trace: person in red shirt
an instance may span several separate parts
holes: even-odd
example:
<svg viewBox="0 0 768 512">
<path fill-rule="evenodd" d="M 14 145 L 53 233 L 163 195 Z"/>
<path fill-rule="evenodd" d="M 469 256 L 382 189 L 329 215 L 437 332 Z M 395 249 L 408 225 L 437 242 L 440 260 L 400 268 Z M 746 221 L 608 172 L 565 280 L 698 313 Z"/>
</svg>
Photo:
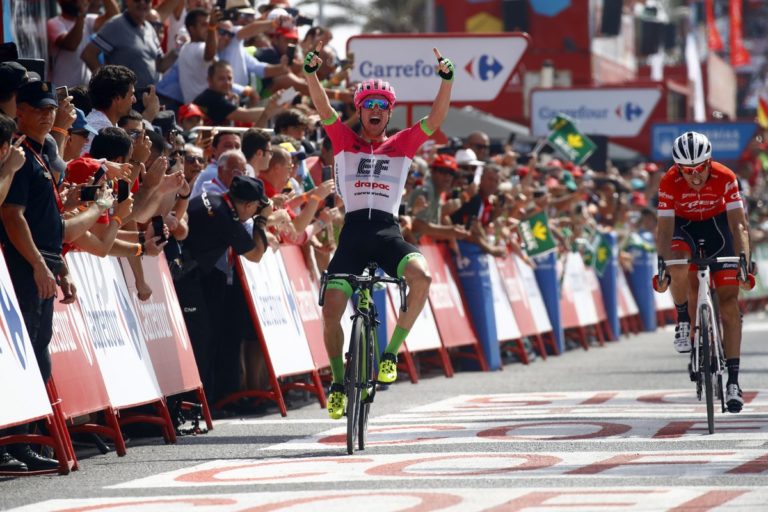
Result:
<svg viewBox="0 0 768 512">
<path fill-rule="evenodd" d="M 673 146 L 673 158 L 675 163 L 662 178 L 659 187 L 657 242 L 659 255 L 663 260 L 689 258 L 699 240 L 705 240 L 705 252 L 708 257 L 734 256 L 743 252 L 750 262 L 748 225 L 736 176 L 728 167 L 713 161 L 711 143 L 705 135 L 695 132 L 686 132 L 675 140 Z M 743 405 L 742 392 L 738 383 L 741 336 L 741 317 L 738 302 L 739 280 L 739 264 L 725 263 L 711 266 L 713 278 L 716 283 L 722 321 L 728 379 L 726 389 L 726 404 L 730 413 L 740 412 Z M 686 266 L 676 265 L 667 268 L 671 279 L 671 292 L 677 310 L 678 322 L 675 332 L 674 347 L 680 353 L 691 352 L 691 318 L 696 307 L 698 281 L 688 278 Z"/>
</svg>

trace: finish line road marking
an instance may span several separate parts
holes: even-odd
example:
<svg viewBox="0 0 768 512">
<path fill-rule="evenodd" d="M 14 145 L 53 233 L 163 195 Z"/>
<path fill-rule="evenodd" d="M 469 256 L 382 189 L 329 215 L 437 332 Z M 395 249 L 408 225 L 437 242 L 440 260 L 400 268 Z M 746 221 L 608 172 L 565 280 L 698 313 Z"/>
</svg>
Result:
<svg viewBox="0 0 768 512">
<path fill-rule="evenodd" d="M 466 483 L 474 479 L 493 480 L 548 479 L 564 478 L 571 482 L 574 477 L 601 478 L 675 478 L 683 474 L 686 478 L 717 479 L 723 477 L 760 476 L 768 471 L 768 453 L 764 450 L 701 450 L 641 452 L 545 452 L 511 453 L 488 452 L 380 454 L 371 453 L 353 457 L 346 456 L 286 458 L 267 458 L 255 460 L 218 460 L 110 486 L 109 489 L 135 489 L 225 486 L 251 486 L 261 484 L 298 484 L 367 482 L 373 478 L 379 483 L 407 480 L 411 483 L 421 480 L 448 482 L 454 480 Z"/>
<path fill-rule="evenodd" d="M 85 499 L 55 499 L 11 510 L 15 512 L 114 511 L 167 512 L 171 510 L 193 510 L 197 512 L 206 512 L 298 510 L 364 510 L 372 512 L 410 511 L 415 512 L 477 512 L 481 511 L 508 512 L 531 510 L 554 512 L 599 511 L 645 512 L 649 510 L 699 512 L 719 510 L 760 510 L 768 500 L 768 489 L 757 487 L 723 487 L 719 488 L 683 487 L 651 487 L 643 488 L 624 487 L 603 489 L 575 488 L 493 489 L 430 489 L 356 490 L 312 491 L 208 495 L 183 495 L 148 497 L 116 497 Z"/>
</svg>

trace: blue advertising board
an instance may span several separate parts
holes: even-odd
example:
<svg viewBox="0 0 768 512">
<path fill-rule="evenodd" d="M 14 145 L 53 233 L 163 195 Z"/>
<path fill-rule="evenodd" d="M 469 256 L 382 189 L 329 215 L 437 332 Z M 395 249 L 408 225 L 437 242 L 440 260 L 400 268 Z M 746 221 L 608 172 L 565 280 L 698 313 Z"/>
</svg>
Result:
<svg viewBox="0 0 768 512">
<path fill-rule="evenodd" d="M 651 159 L 655 161 L 672 161 L 672 146 L 675 138 L 687 131 L 694 131 L 705 134 L 711 140 L 713 151 L 713 158 L 717 160 L 737 160 L 740 156 L 756 131 L 757 125 L 753 122 L 720 122 L 716 123 L 655 123 L 652 127 L 651 135 L 652 141 L 652 150 Z"/>
</svg>

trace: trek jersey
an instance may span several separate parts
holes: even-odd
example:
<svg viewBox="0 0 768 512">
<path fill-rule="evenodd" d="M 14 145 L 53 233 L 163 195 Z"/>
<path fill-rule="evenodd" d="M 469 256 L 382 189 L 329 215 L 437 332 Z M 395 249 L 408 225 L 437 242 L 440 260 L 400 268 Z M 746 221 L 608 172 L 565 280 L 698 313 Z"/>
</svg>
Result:
<svg viewBox="0 0 768 512">
<path fill-rule="evenodd" d="M 735 173 L 727 167 L 717 162 L 711 162 L 710 175 L 702 189 L 698 192 L 690 187 L 675 166 L 670 167 L 662 179 L 659 186 L 658 217 L 679 217 L 693 221 L 707 220 L 732 209 L 744 208 Z"/>
<path fill-rule="evenodd" d="M 427 130 L 425 119 L 407 129 L 401 131 L 382 142 L 370 142 L 357 135 L 353 130 L 341 122 L 338 115 L 335 120 L 324 128 L 332 143 L 334 153 L 336 190 L 343 200 L 347 213 L 365 209 L 381 210 L 397 216 L 402 194 L 410 165 L 417 150 L 431 135 Z"/>
</svg>

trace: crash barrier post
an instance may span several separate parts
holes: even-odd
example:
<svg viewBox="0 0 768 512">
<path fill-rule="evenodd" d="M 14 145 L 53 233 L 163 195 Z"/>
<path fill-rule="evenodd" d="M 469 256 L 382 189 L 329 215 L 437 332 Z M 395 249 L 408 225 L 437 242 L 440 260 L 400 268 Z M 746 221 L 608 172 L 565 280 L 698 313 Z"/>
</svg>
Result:
<svg viewBox="0 0 768 512">
<path fill-rule="evenodd" d="M 553 250 L 552 252 L 542 255 L 533 258 L 535 265 L 534 274 L 552 327 L 552 331 L 557 344 L 557 352 L 562 354 L 565 350 L 565 339 L 561 314 L 560 295 L 560 284 L 558 279 L 557 264 L 557 254 Z"/>
<path fill-rule="evenodd" d="M 120 259 L 124 279 L 137 315 L 138 323 L 144 337 L 155 373 L 163 396 L 168 397 L 187 392 L 193 392 L 201 406 L 203 417 L 209 430 L 213 428 L 212 419 L 183 315 L 164 253 L 156 257 L 140 259 L 146 282 L 154 284 L 152 296 L 145 301 L 139 300 L 133 273 L 127 260 Z"/>
<path fill-rule="evenodd" d="M 0 434 L 0 445 L 19 443 L 41 444 L 52 447 L 59 465 L 57 470 L 43 471 L 47 473 L 55 472 L 66 474 L 76 468 L 68 432 L 63 427 L 63 418 L 56 416 L 57 410 L 52 405 L 46 390 L 9 274 L 4 257 L 0 251 L 0 301 L 2 308 L 0 315 L 0 390 L 0 430 L 40 420 L 44 421 L 48 430 L 48 435 L 32 434 Z"/>
<path fill-rule="evenodd" d="M 236 259 L 235 269 L 241 281 L 245 297 L 259 340 L 270 379 L 270 390 L 244 390 L 229 395 L 216 404 L 217 408 L 244 398 L 264 398 L 276 402 L 282 416 L 287 415 L 283 392 L 292 389 L 305 390 L 316 395 L 321 406 L 325 406 L 325 396 L 320 378 L 314 362 L 297 304 L 283 260 L 279 254 L 267 249 L 259 263 L 253 263 L 241 256 Z M 309 376 L 301 381 L 299 376 Z M 292 377 L 291 382 L 287 382 L 287 377 Z"/>
<path fill-rule="evenodd" d="M 175 431 L 166 402 L 159 385 L 139 321 L 127 288 L 118 258 L 101 258 L 87 253 L 71 252 L 66 256 L 69 269 L 78 288 L 78 296 L 84 318 L 112 407 L 118 410 L 134 408 L 141 405 L 152 405 L 157 414 L 127 412 L 120 414 L 120 425 L 139 423 L 148 423 L 160 426 L 166 443 L 176 442 Z"/>
<path fill-rule="evenodd" d="M 458 254 L 454 255 L 457 273 L 463 294 L 463 298 L 468 309 L 488 366 L 492 370 L 502 369 L 501 358 L 494 307 L 494 299 L 489 270 L 489 256 L 482 251 L 479 245 L 462 241 L 458 241 Z"/>
<path fill-rule="evenodd" d="M 101 411 L 106 424 L 102 425 L 90 420 L 69 427 L 70 432 L 82 432 L 98 434 L 113 440 L 117 456 L 125 456 L 126 446 L 118 421 L 117 412 L 111 404 L 105 382 L 79 302 L 65 305 L 55 300 L 53 320 L 53 335 L 49 350 L 52 367 L 52 376 L 49 383 L 50 392 L 60 399 L 63 418 L 68 422 Z"/>
<path fill-rule="evenodd" d="M 628 282 L 638 307 L 644 331 L 649 332 L 655 331 L 657 327 L 655 293 L 652 286 L 652 279 L 657 270 L 657 262 L 656 253 L 652 249 L 643 247 L 638 245 L 632 245 L 626 249 L 633 256 L 632 271 L 627 274 Z"/>
<path fill-rule="evenodd" d="M 432 244 L 428 243 L 420 246 L 421 251 L 427 261 L 432 279 L 429 292 L 429 303 L 436 322 L 443 349 L 438 352 L 439 363 L 449 375 L 453 375 L 453 370 L 450 360 L 447 356 L 450 349 L 452 355 L 466 359 L 479 365 L 482 370 L 487 370 L 487 365 L 477 337 L 472 326 L 454 276 L 454 271 L 449 250 L 445 244 Z M 469 347 L 463 351 L 453 350 L 460 347 Z"/>
<path fill-rule="evenodd" d="M 575 336 L 577 340 L 586 351 L 589 347 L 589 330 L 593 330 L 595 337 L 602 346 L 605 340 L 602 331 L 591 284 L 588 279 L 587 272 L 581 254 L 577 252 L 568 252 L 558 266 L 562 268 L 557 271 L 561 276 L 560 302 L 562 327 L 564 331 Z"/>
<path fill-rule="evenodd" d="M 607 322 L 613 335 L 611 339 L 618 339 L 621 332 L 619 310 L 618 273 L 618 248 L 616 243 L 617 237 L 615 232 L 609 232 L 607 233 L 602 233 L 603 240 L 607 243 L 607 260 L 603 269 L 602 274 L 598 271 L 597 273 L 602 294 L 604 309 L 606 314 Z"/>
</svg>

